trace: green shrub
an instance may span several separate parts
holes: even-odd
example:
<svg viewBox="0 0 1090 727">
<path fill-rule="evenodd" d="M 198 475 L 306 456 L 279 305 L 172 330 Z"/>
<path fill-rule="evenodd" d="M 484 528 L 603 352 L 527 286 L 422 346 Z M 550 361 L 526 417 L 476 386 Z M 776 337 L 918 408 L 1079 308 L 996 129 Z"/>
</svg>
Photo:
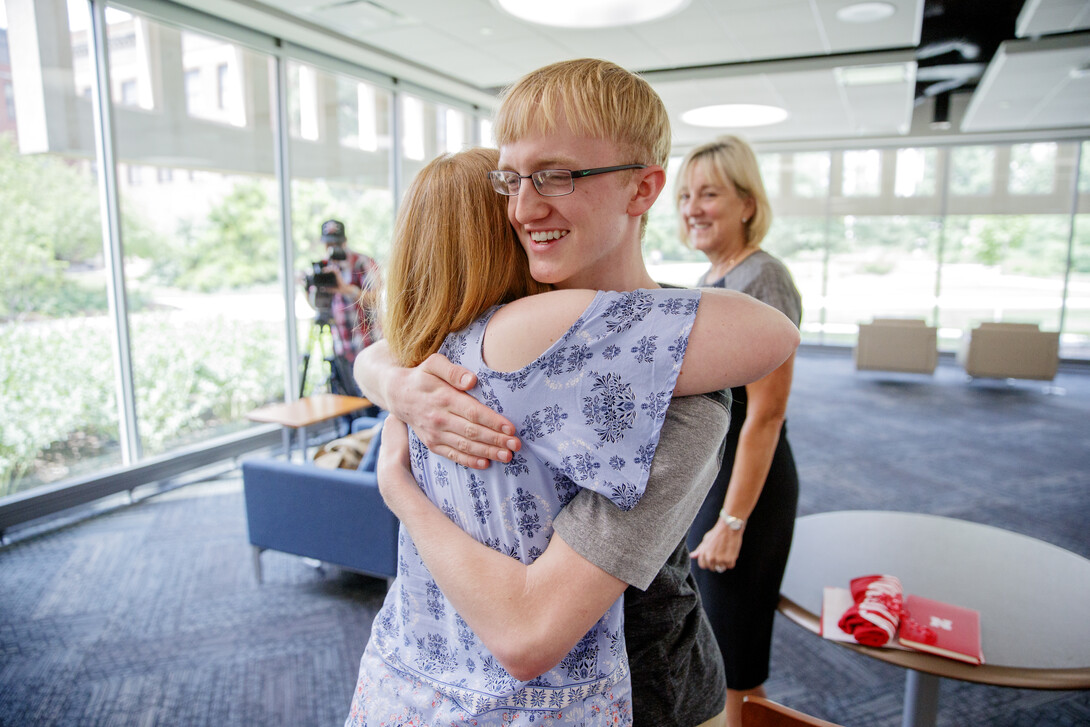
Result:
<svg viewBox="0 0 1090 727">
<path fill-rule="evenodd" d="M 71 457 L 88 456 L 86 442 L 97 443 L 99 450 L 117 445 L 118 420 L 110 320 L 102 317 L 0 325 L 0 390 L 4 403 L 4 416 L 0 421 L 0 497 L 41 482 L 43 477 L 35 471 L 47 450 L 73 450 Z M 132 328 L 137 414 L 144 451 L 147 455 L 163 452 L 182 439 L 195 438 L 215 428 L 236 425 L 250 409 L 280 396 L 283 390 L 283 350 L 281 326 L 278 322 L 240 323 L 222 318 L 194 320 L 159 312 L 135 315 Z M 71 443 L 79 441 L 85 445 L 77 452 Z"/>
</svg>

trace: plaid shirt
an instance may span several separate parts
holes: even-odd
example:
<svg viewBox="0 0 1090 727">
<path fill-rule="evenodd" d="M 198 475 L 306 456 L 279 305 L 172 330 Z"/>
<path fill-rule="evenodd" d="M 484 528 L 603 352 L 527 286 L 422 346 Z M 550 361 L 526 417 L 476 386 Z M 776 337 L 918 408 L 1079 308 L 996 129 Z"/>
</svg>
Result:
<svg viewBox="0 0 1090 727">
<path fill-rule="evenodd" d="M 334 352 L 351 363 L 361 350 L 381 337 L 375 310 L 364 305 L 363 297 L 356 301 L 340 294 L 335 294 L 332 299 Z M 379 289 L 381 279 L 378 265 L 371 257 L 346 249 L 347 259 L 338 263 L 344 276 L 351 284 L 359 287 L 364 293 Z"/>
</svg>

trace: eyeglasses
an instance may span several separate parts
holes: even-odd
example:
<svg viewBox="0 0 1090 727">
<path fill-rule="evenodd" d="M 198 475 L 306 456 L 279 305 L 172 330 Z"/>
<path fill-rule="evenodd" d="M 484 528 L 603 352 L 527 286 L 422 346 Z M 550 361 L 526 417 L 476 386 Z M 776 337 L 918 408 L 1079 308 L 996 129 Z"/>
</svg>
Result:
<svg viewBox="0 0 1090 727">
<path fill-rule="evenodd" d="M 516 171 L 500 170 L 488 172 L 494 191 L 505 196 L 518 196 L 522 179 L 530 178 L 539 194 L 543 196 L 564 196 L 574 192 L 574 179 L 616 171 L 647 168 L 642 163 L 580 170 L 550 169 L 537 171 L 527 175 L 519 175 Z"/>
</svg>

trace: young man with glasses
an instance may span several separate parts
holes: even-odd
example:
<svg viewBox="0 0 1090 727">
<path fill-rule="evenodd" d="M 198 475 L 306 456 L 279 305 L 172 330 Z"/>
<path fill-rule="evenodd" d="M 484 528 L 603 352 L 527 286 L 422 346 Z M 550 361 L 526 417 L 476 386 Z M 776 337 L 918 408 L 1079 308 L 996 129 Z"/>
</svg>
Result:
<svg viewBox="0 0 1090 727">
<path fill-rule="evenodd" d="M 644 498 L 627 513 L 593 492 L 580 492 L 557 516 L 548 550 L 555 555 L 532 563 L 527 597 L 548 604 L 557 621 L 607 594 L 614 599 L 624 593 L 625 632 L 632 674 L 635 724 L 686 727 L 722 723 L 726 692 L 721 658 L 690 573 L 685 535 L 715 476 L 729 415 L 722 397 L 698 396 L 674 399 L 667 412 Z M 526 252 L 533 278 L 557 287 L 623 291 L 658 287 L 645 268 L 640 245 L 646 212 L 662 190 L 671 142 L 669 121 L 661 100 L 643 79 L 604 61 L 582 60 L 554 64 L 526 76 L 506 93 L 494 126 L 500 149 L 500 168 L 491 174 L 494 190 L 508 197 L 508 216 Z M 462 392 L 475 384 L 473 374 L 436 354 L 415 369 L 394 368 L 384 348 L 372 346 L 357 361 L 356 374 L 365 393 L 408 424 L 433 452 L 479 470 L 493 462 L 509 463 L 519 446 L 515 425 Z M 383 488 L 389 506 L 401 518 L 415 518 L 414 540 L 428 537 L 425 518 L 445 516 L 437 509 L 403 508 L 397 489 Z M 552 583 L 575 578 L 586 600 L 559 596 Z M 462 573 L 467 588 L 488 591 L 487 572 Z M 512 617 L 511 629 L 548 628 Z M 426 562 L 432 573 L 452 566 L 440 559 Z"/>
</svg>

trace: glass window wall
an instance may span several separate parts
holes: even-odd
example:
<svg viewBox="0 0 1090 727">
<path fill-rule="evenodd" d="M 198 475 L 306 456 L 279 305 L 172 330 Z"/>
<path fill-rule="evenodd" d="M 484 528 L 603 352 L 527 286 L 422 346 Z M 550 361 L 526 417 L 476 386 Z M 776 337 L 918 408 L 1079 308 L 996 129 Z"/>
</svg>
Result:
<svg viewBox="0 0 1090 727">
<path fill-rule="evenodd" d="M 793 180 L 793 190 L 794 196 L 805 198 L 823 198 L 829 196 L 829 178 L 831 155 L 827 152 L 806 152 L 794 154 L 792 158 L 793 164 L 790 173 Z"/>
<path fill-rule="evenodd" d="M 995 175 L 995 148 L 982 146 L 955 147 L 951 152 L 950 194 L 960 196 L 980 196 L 992 194 Z"/>
<path fill-rule="evenodd" d="M 114 85 L 114 110 L 124 261 L 139 438 L 143 456 L 160 454 L 249 427 L 245 414 L 258 405 L 283 397 L 284 308 L 279 287 L 279 217 L 274 167 L 270 78 L 271 57 L 214 37 L 169 26 L 140 15 L 117 14 L 107 29 L 111 78 L 137 78 L 139 110 L 133 110 Z"/>
<path fill-rule="evenodd" d="M 876 150 L 858 150 L 843 152 L 843 164 L 842 189 L 844 196 L 852 197 L 875 196 L 879 195 L 881 191 L 881 154 Z"/>
<path fill-rule="evenodd" d="M 62 3 L 57 14 L 19 14 L 12 18 L 16 25 L 0 25 L 0 83 L 10 104 L 0 124 L 0 290 L 0 392 L 4 411 L 0 421 L 0 497 L 122 463 L 112 348 L 115 335 L 109 314 L 97 181 L 93 159 L 90 100 L 74 91 L 89 65 L 87 35 L 89 20 L 86 3 L 73 3 L 68 13 Z M 8 18 L 4 0 L 0 0 L 0 17 Z"/>
<path fill-rule="evenodd" d="M 1057 145 L 1053 143 L 1017 144 L 1010 147 L 1009 188 L 1010 194 L 1025 195 L 1047 195 L 1055 190 L 1056 154 Z"/>
<path fill-rule="evenodd" d="M 895 193 L 897 197 L 933 197 L 936 193 L 936 174 L 937 150 L 933 148 L 907 148 L 897 150 L 896 159 Z"/>
<path fill-rule="evenodd" d="M 1065 345 L 1069 356 L 1090 359 L 1090 142 L 1082 142 L 1080 155 L 1077 204 L 1077 213 L 1073 216 L 1071 233 L 1072 241 L 1071 260 L 1065 298 L 1064 319 L 1064 331 L 1069 333 Z"/>
<path fill-rule="evenodd" d="M 803 296 L 802 337 L 812 342 L 852 345 L 859 325 L 876 317 L 920 317 L 940 328 L 940 349 L 956 350 L 965 332 L 985 321 L 1027 322 L 1061 333 L 1061 356 L 1090 359 L 1090 162 L 1078 143 L 1041 142 L 1029 144 L 968 146 L 757 154 L 775 216 L 763 247 L 787 263 Z M 646 248 L 661 280 L 691 284 L 708 265 L 695 266 L 691 252 L 649 233 L 676 225 L 672 195 L 652 213 L 657 226 L 649 232 Z"/>
<path fill-rule="evenodd" d="M 293 361 L 287 358 L 280 198 L 275 156 L 275 60 L 272 41 L 250 45 L 110 7 L 105 9 L 110 111 L 116 168 L 122 295 L 133 389 L 125 388 L 116 349 L 121 336 L 108 303 L 112 244 L 103 228 L 92 107 L 97 70 L 87 2 L 31 0 L 8 23 L 7 0 L 0 4 L 0 207 L 0 260 L 4 282 L 0 286 L 0 378 L 5 417 L 0 424 L 0 497 L 201 446 L 226 435 L 253 428 L 244 415 L 259 404 L 283 399 Z M 391 92 L 352 77 L 293 61 L 286 65 L 290 180 L 294 261 L 300 269 L 314 256 L 321 221 L 333 217 L 345 222 L 354 247 L 384 261 L 393 224 Z M 424 148 L 466 143 L 467 115 L 445 109 L 442 143 L 432 120 Z M 136 421 L 135 452 L 123 442 L 119 391 L 130 392 Z M 313 313 L 299 295 L 300 335 Z"/>
</svg>

